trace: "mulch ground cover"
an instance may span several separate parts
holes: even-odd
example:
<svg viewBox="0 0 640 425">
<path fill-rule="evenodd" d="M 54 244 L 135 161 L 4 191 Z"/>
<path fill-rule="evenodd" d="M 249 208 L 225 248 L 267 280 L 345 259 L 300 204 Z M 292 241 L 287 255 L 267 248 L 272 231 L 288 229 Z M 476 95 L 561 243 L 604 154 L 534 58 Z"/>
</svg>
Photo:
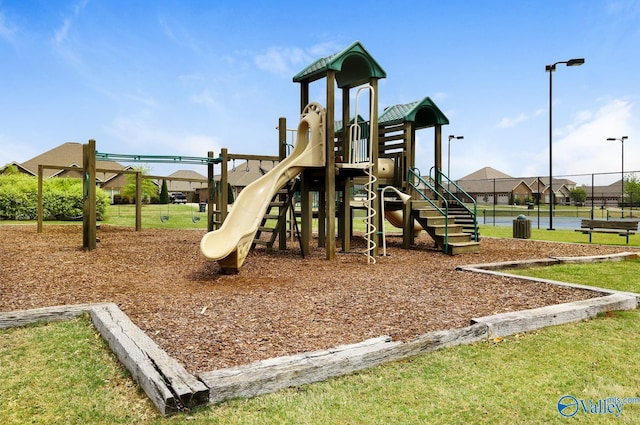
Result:
<svg viewBox="0 0 640 425">
<path fill-rule="evenodd" d="M 555 243 L 516 239 L 482 239 L 480 254 L 447 256 L 436 250 L 428 235 L 419 236 L 412 250 L 402 250 L 399 235 L 387 238 L 387 257 L 377 257 L 377 264 L 368 264 L 365 255 L 354 253 L 337 254 L 335 261 L 327 261 L 325 249 L 313 247 L 311 254 L 302 260 L 297 246 L 270 254 L 260 250 L 251 252 L 238 275 L 222 275 L 216 262 L 209 261 L 200 254 L 199 244 L 204 232 L 195 230 L 145 230 L 137 233 L 130 228 L 104 226 L 97 232 L 101 240 L 96 250 L 86 253 L 82 248 L 82 228 L 76 225 L 45 225 L 43 233 L 37 235 L 35 225 L 0 225 L 0 312 L 66 304 L 114 302 L 141 328 L 163 348 L 194 373 L 243 364 L 263 359 L 358 342 L 368 338 L 389 335 L 398 340 L 408 340 L 425 332 L 468 326 L 470 318 L 590 298 L 598 293 L 506 278 L 455 271 L 455 266 L 488 262 L 538 258 L 603 254 L 626 251 L 624 247 Z M 361 238 L 354 237 L 355 250 L 364 245 Z"/>
</svg>

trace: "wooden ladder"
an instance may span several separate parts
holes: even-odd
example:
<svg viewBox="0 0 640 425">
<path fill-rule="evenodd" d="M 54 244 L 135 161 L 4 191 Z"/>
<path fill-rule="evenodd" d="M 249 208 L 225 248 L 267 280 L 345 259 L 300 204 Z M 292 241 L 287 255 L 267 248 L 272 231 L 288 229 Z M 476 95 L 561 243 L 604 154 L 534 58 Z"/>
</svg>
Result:
<svg viewBox="0 0 640 425">
<path fill-rule="evenodd" d="M 295 192 L 295 188 L 296 180 L 290 182 L 276 193 L 270 203 L 258 229 L 251 247 L 252 250 L 258 245 L 264 245 L 268 253 L 272 252 L 275 241 L 280 233 L 280 229 L 286 229 L 287 213 L 291 204 L 292 197 Z M 286 238 L 286 235 L 279 235 Z"/>
</svg>

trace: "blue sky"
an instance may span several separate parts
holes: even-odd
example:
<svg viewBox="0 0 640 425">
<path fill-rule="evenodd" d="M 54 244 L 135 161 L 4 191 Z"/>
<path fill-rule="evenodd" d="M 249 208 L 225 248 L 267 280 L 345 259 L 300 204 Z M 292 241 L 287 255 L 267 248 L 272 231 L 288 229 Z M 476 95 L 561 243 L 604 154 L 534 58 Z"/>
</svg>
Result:
<svg viewBox="0 0 640 425">
<path fill-rule="evenodd" d="M 582 56 L 587 62 L 578 68 L 559 65 L 553 76 L 553 135 L 554 175 L 621 171 L 621 142 L 606 142 L 606 137 L 630 137 L 625 143 L 625 170 L 640 170 L 640 76 L 640 0 L 436 1 L 300 2 L 284 1 L 214 1 L 0 0 L 0 164 L 25 160 L 65 142 L 95 139 L 100 152 L 202 156 L 226 146 L 232 153 L 277 154 L 277 117 L 286 116 L 289 128 L 298 125 L 299 87 L 291 78 L 317 58 L 332 54 L 359 40 L 388 74 L 379 87 L 380 108 L 430 96 L 451 121 L 444 134 L 464 135 L 464 139 L 451 142 L 451 174 L 454 180 L 487 165 L 514 176 L 548 175 L 548 128 L 549 77 L 544 65 Z M 432 129 L 418 132 L 418 167 L 426 171 L 433 164 Z M 322 86 L 312 85 L 312 96 L 323 103 Z M 176 167 L 154 165 L 153 172 L 172 172 Z"/>
</svg>

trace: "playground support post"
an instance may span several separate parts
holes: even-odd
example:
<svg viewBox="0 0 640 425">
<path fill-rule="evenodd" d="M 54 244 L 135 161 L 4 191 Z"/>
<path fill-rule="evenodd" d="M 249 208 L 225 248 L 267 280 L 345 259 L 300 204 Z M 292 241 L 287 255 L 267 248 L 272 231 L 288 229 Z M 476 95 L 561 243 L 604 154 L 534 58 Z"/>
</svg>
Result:
<svg viewBox="0 0 640 425">
<path fill-rule="evenodd" d="M 207 203 L 207 228 L 209 232 L 214 230 L 214 192 L 215 188 L 214 173 L 214 164 L 210 161 L 207 165 L 207 178 L 208 182 Z M 207 155 L 209 159 L 214 157 L 214 151 L 209 151 Z"/>
<path fill-rule="evenodd" d="M 219 217 L 218 219 L 221 226 L 226 218 L 228 211 L 228 203 L 229 199 L 228 194 L 228 152 L 227 148 L 222 148 L 221 153 L 222 160 L 221 175 L 220 183 L 221 183 L 218 201 L 220 205 L 218 207 L 219 213 Z"/>
<path fill-rule="evenodd" d="M 286 152 L 287 146 L 287 135 L 286 118 L 280 116 L 278 123 L 278 152 L 279 160 L 282 161 L 287 156 Z M 279 250 L 286 250 L 287 237 L 286 236 L 287 227 L 286 220 L 279 224 L 279 228 L 277 230 L 279 235 Z M 279 199 L 283 204 L 288 195 L 280 194 Z M 291 211 L 291 215 L 295 221 L 295 211 Z M 279 208 L 286 208 L 286 206 L 282 206 Z"/>
<path fill-rule="evenodd" d="M 83 185 L 83 249 L 90 251 L 96 249 L 96 157 L 95 140 L 90 139 L 87 144 L 83 144 L 83 168 L 84 172 Z"/>
<path fill-rule="evenodd" d="M 43 233 L 43 173 L 44 167 L 41 163 L 38 167 L 38 195 L 37 218 L 37 233 Z"/>
<path fill-rule="evenodd" d="M 326 91 L 327 105 L 332 105 L 326 109 L 326 131 L 325 156 L 326 160 L 325 177 L 325 213 L 326 225 L 323 233 L 326 237 L 326 260 L 333 260 L 335 257 L 336 246 L 335 235 L 335 203 L 336 199 L 335 186 L 335 154 L 334 150 L 335 142 L 335 97 L 336 71 L 331 70 L 327 72 L 326 83 Z"/>
<path fill-rule="evenodd" d="M 142 200 L 143 196 L 142 173 L 138 170 L 135 175 L 136 177 L 136 207 L 135 230 L 140 232 L 142 228 Z"/>
</svg>

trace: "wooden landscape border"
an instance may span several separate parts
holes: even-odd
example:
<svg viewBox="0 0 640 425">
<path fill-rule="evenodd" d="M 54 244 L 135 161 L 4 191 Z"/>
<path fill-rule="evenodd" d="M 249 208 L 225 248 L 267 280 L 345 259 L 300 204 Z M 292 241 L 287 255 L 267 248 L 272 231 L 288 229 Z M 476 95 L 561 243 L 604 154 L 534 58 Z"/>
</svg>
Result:
<svg viewBox="0 0 640 425">
<path fill-rule="evenodd" d="M 168 415 L 186 410 L 207 403 L 209 398 L 209 390 L 204 384 L 192 375 L 176 360 L 171 357 L 139 328 L 113 303 L 67 305 L 9 312 L 0 312 L 0 329 L 26 325 L 39 322 L 69 320 L 89 312 L 93 324 L 107 342 L 120 361 L 128 370 L 134 379 L 143 389 L 162 415 Z"/>
<path fill-rule="evenodd" d="M 394 341 L 388 336 L 382 336 L 357 343 L 293 355 L 273 358 L 245 365 L 201 373 L 196 377 L 187 372 L 183 365 L 171 357 L 139 328 L 114 303 L 68 305 L 0 313 L 0 330 L 44 321 L 69 320 L 88 311 L 94 325 L 135 380 L 143 389 L 163 416 L 188 410 L 199 405 L 218 403 L 232 398 L 256 396 L 286 388 L 320 381 L 439 349 L 532 330 L 547 326 L 567 323 L 594 317 L 599 313 L 615 310 L 629 310 L 637 308 L 640 294 L 617 291 L 544 279 L 516 276 L 498 271 L 506 269 L 574 262 L 616 261 L 640 257 L 636 252 L 609 255 L 580 257 L 554 257 L 549 259 L 494 263 L 457 267 L 458 271 L 490 274 L 600 292 L 604 295 L 585 300 L 471 319 L 468 327 L 426 333 L 406 342 Z"/>
</svg>

